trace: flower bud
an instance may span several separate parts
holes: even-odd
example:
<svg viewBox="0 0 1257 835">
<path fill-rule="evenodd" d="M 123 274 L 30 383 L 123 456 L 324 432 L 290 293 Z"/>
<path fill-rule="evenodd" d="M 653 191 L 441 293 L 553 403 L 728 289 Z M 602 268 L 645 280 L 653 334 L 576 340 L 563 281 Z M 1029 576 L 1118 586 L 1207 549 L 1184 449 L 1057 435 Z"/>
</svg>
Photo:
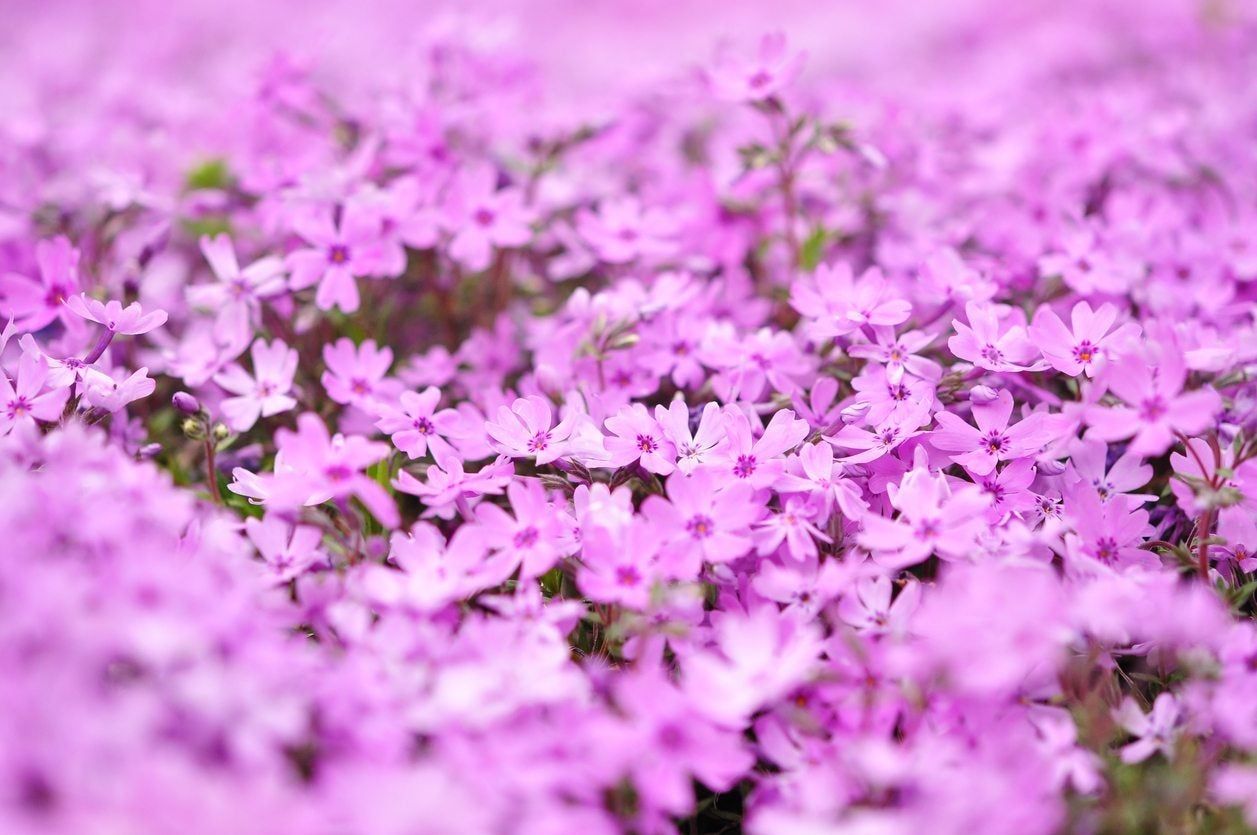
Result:
<svg viewBox="0 0 1257 835">
<path fill-rule="evenodd" d="M 196 441 L 204 440 L 206 437 L 206 427 L 204 422 L 196 417 L 187 417 L 182 424 L 182 430 L 184 434 L 188 439 Z"/>
<path fill-rule="evenodd" d="M 993 402 L 998 399 L 999 394 L 996 390 L 989 386 L 983 385 L 978 385 L 970 389 L 968 396 L 970 402 L 976 405 L 985 405 Z"/>
<path fill-rule="evenodd" d="M 856 423 L 864 418 L 871 408 L 871 401 L 859 401 L 842 409 L 840 413 L 840 417 L 843 423 L 848 424 Z"/>
<path fill-rule="evenodd" d="M 220 442 L 228 438 L 231 434 L 229 428 L 223 423 L 220 422 L 213 425 L 212 433 L 214 440 Z"/>
<path fill-rule="evenodd" d="M 194 396 L 185 391 L 178 391 L 172 397 L 172 405 L 178 411 L 189 416 L 197 414 L 200 409 L 200 404 Z"/>
<path fill-rule="evenodd" d="M 1046 476 L 1055 476 L 1060 475 L 1066 471 L 1066 465 L 1064 462 L 1054 459 L 1040 459 L 1036 461 L 1036 467 L 1039 473 Z"/>
</svg>

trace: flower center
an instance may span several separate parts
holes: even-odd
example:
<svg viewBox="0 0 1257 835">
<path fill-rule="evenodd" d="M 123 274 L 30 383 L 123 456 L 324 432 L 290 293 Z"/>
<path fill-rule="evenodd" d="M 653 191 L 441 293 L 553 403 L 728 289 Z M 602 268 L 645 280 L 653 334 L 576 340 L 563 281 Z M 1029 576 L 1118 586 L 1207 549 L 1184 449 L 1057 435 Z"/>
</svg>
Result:
<svg viewBox="0 0 1257 835">
<path fill-rule="evenodd" d="M 709 517 L 703 514 L 699 514 L 692 517 L 686 524 L 686 529 L 694 539 L 704 539 L 711 535 L 714 528 L 713 520 Z"/>
<path fill-rule="evenodd" d="M 735 463 L 733 470 L 735 476 L 742 478 L 746 478 L 753 474 L 757 467 L 757 459 L 752 455 L 739 455 Z"/>
<path fill-rule="evenodd" d="M 636 440 L 637 448 L 643 453 L 650 453 L 655 451 L 659 448 L 656 442 L 652 437 L 642 434 L 638 434 Z"/>
<path fill-rule="evenodd" d="M 539 452 L 547 449 L 550 441 L 550 436 L 548 431 L 540 431 L 533 436 L 528 442 L 528 450 L 531 452 Z"/>
<path fill-rule="evenodd" d="M 349 260 L 350 254 L 348 247 L 342 244 L 335 244 L 329 247 L 328 254 L 328 258 L 329 262 L 335 265 L 340 265 L 344 264 Z"/>
<path fill-rule="evenodd" d="M 529 526 L 522 529 L 516 533 L 513 539 L 513 543 L 516 548 L 530 548 L 535 545 L 539 537 L 539 533 L 535 526 Z"/>
</svg>

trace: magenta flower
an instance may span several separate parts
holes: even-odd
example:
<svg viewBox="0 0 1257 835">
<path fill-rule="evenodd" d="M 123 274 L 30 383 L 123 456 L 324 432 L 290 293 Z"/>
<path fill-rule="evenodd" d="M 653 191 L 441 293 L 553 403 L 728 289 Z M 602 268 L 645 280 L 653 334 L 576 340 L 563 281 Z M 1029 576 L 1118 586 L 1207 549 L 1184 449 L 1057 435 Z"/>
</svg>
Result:
<svg viewBox="0 0 1257 835">
<path fill-rule="evenodd" d="M 514 480 L 506 489 L 512 512 L 508 514 L 503 508 L 488 502 L 477 505 L 475 518 L 477 525 L 489 546 L 510 554 L 521 567 L 521 576 L 525 579 L 535 578 L 549 570 L 565 552 L 561 543 L 564 529 L 541 484 L 535 480 L 522 481 Z"/>
<path fill-rule="evenodd" d="M 1151 532 L 1148 512 L 1138 508 L 1138 502 L 1119 497 L 1104 502 L 1090 485 L 1079 483 L 1065 494 L 1065 516 L 1071 521 L 1073 530 L 1065 535 L 1064 542 L 1067 552 L 1080 569 L 1095 571 L 1123 570 L 1129 568 L 1155 568 L 1159 563 L 1155 554 L 1140 547 Z"/>
<path fill-rule="evenodd" d="M 775 413 L 759 437 L 754 438 L 751 422 L 743 412 L 735 407 L 726 407 L 725 417 L 728 445 L 713 468 L 729 477 L 742 481 L 756 489 L 770 486 L 784 471 L 784 455 L 799 445 L 810 432 L 806 421 L 797 420 L 791 410 L 782 410 Z"/>
<path fill-rule="evenodd" d="M 891 602 L 894 585 L 888 576 L 872 576 L 859 579 L 850 593 L 843 595 L 838 604 L 837 611 L 838 618 L 856 630 L 871 636 L 881 636 L 888 635 L 901 636 L 907 633 L 909 624 L 921 601 L 922 587 L 919 582 L 908 580 Z"/>
<path fill-rule="evenodd" d="M 48 240 L 40 240 L 35 247 L 35 255 L 39 278 L 31 278 L 15 273 L 0 274 L 0 310 L 21 330 L 29 332 L 38 331 L 59 318 L 68 323 L 69 319 L 64 303 L 81 289 L 79 270 L 80 254 L 64 236 Z"/>
<path fill-rule="evenodd" d="M 12 381 L 0 370 L 0 436 L 9 434 L 16 426 L 27 425 L 33 426 L 36 421 L 53 422 L 60 418 L 70 393 L 66 387 L 48 388 L 48 366 L 39 355 L 24 351 L 19 359 L 16 377 Z"/>
<path fill-rule="evenodd" d="M 870 514 L 861 519 L 863 529 L 859 536 L 860 545 L 872 552 L 880 564 L 895 568 L 915 565 L 935 554 L 946 560 L 970 560 L 976 552 L 976 538 L 988 528 L 984 516 L 988 502 L 981 492 L 969 485 L 952 490 L 943 476 L 931 473 L 919 463 L 890 492 L 890 502 L 899 513 L 894 520 Z"/>
<path fill-rule="evenodd" d="M 575 419 L 573 415 L 568 415 L 557 424 L 553 424 L 553 411 L 550 402 L 540 396 L 533 395 L 516 399 L 510 407 L 499 407 L 496 419 L 485 424 L 485 430 L 501 452 L 515 458 L 533 458 L 538 465 L 546 464 L 566 455 L 565 446 L 574 429 Z"/>
<path fill-rule="evenodd" d="M 756 52 L 752 57 L 739 56 L 728 47 L 723 48 L 708 71 L 708 77 L 715 92 L 720 98 L 730 101 L 759 102 L 776 95 L 790 85 L 800 74 L 806 61 L 806 53 L 789 51 L 784 33 L 765 34 L 761 39 Z"/>
<path fill-rule="evenodd" d="M 773 554 L 784 545 L 786 554 L 792 559 L 802 562 L 818 555 L 817 542 L 831 543 L 832 539 L 813 523 L 818 511 L 801 498 L 792 497 L 784 500 L 782 510 L 771 513 L 755 525 L 755 535 L 757 550 L 761 555 Z"/>
<path fill-rule="evenodd" d="M 892 384 L 900 384 L 905 374 L 927 380 L 936 380 L 942 375 L 938 364 L 917 354 L 931 343 L 934 337 L 922 331 L 909 331 L 896 336 L 892 327 L 880 326 L 873 328 L 875 342 L 857 342 L 848 349 L 849 355 L 876 361 L 884 366 L 887 379 Z"/>
<path fill-rule="evenodd" d="M 1187 372 L 1182 355 L 1172 346 L 1162 352 L 1159 364 L 1153 367 L 1139 354 L 1127 354 L 1114 361 L 1103 376 L 1103 382 L 1125 404 L 1111 407 L 1093 406 L 1085 412 L 1090 436 L 1110 442 L 1133 437 L 1129 448 L 1132 453 L 1143 456 L 1162 455 L 1174 442 L 1176 433 L 1191 436 L 1202 432 L 1211 425 L 1222 404 L 1218 393 L 1209 387 L 1184 393 Z"/>
<path fill-rule="evenodd" d="M 1071 310 L 1071 327 L 1067 328 L 1054 311 L 1044 305 L 1036 311 L 1028 333 L 1053 368 L 1072 377 L 1083 373 L 1092 378 L 1107 359 L 1113 347 L 1127 345 L 1139 334 L 1139 326 L 1129 322 L 1113 329 L 1118 310 L 1111 304 L 1104 304 L 1094 311 L 1085 301 L 1078 301 Z"/>
<path fill-rule="evenodd" d="M 188 302 L 196 306 L 217 312 L 219 321 L 246 332 L 250 331 L 250 320 L 257 316 L 261 301 L 284 292 L 283 260 L 273 256 L 260 258 L 244 268 L 240 267 L 232 241 L 227 235 L 221 234 L 214 237 L 202 236 L 199 243 L 201 251 L 210 265 L 216 279 L 213 283 L 190 286 L 187 291 Z"/>
<path fill-rule="evenodd" d="M 306 246 L 291 252 L 285 257 L 285 266 L 290 271 L 289 286 L 295 291 L 317 285 L 315 300 L 319 309 L 330 310 L 337 308 L 346 313 L 356 312 L 361 301 L 355 279 L 371 275 L 385 274 L 384 251 L 378 219 L 364 209 L 352 205 L 344 208 L 338 220 L 331 209 L 297 214 L 292 221 L 293 229 L 304 241 Z"/>
<path fill-rule="evenodd" d="M 986 370 L 997 372 L 1017 372 L 1040 367 L 1034 360 L 1038 353 L 1029 338 L 1024 323 L 1024 316 L 1019 316 L 1017 311 L 1002 313 L 996 305 L 969 302 L 965 307 L 968 325 L 952 319 L 956 334 L 949 339 L 948 346 L 954 355 Z"/>
<path fill-rule="evenodd" d="M 1060 417 L 1037 412 L 1010 426 L 1009 421 L 1013 408 L 1013 396 L 1006 390 L 1001 390 L 995 400 L 986 404 L 974 404 L 972 409 L 977 428 L 950 412 L 941 412 L 935 417 L 940 427 L 930 434 L 930 442 L 938 449 L 951 453 L 951 460 L 979 475 L 986 475 L 994 469 L 997 463 L 1034 455 L 1060 436 Z"/>
<path fill-rule="evenodd" d="M 399 472 L 393 483 L 396 490 L 420 497 L 427 506 L 422 516 L 452 519 L 457 512 L 468 519 L 471 515 L 474 502 L 485 496 L 502 494 L 515 472 L 509 459 L 501 457 L 476 472 L 467 472 L 463 461 L 453 449 L 432 447 L 435 465 L 428 467 L 425 481 L 420 481 L 404 470 Z"/>
<path fill-rule="evenodd" d="M 377 421 L 377 428 L 390 435 L 394 445 L 411 459 L 424 458 L 430 445 L 433 449 L 448 447 L 448 438 L 444 437 L 458 417 L 453 409 L 436 410 L 442 394 L 435 386 L 430 386 L 421 393 L 406 391 L 400 395 L 398 407 L 385 403 L 378 404 L 383 416 Z"/>
<path fill-rule="evenodd" d="M 1174 747 L 1180 733 L 1182 710 L 1180 705 L 1173 694 L 1166 692 L 1158 695 L 1149 713 L 1145 714 L 1131 698 L 1127 697 L 1114 713 L 1114 717 L 1120 726 L 1137 738 L 1119 751 L 1122 761 L 1128 764 L 1142 762 L 1157 752 L 1168 758 L 1173 758 Z"/>
<path fill-rule="evenodd" d="M 809 322 L 808 333 L 812 339 L 820 341 L 849 334 L 865 326 L 892 327 L 906 321 L 912 313 L 912 306 L 907 300 L 896 298 L 881 271 L 875 267 L 867 270 L 857 279 L 848 263 L 819 266 L 811 282 L 797 282 L 791 290 L 791 305 Z"/>
<path fill-rule="evenodd" d="M 245 520 L 245 531 L 265 563 L 268 577 L 277 584 L 285 583 L 304 573 L 324 557 L 320 549 L 323 534 L 319 528 L 307 525 L 294 525 L 272 513 L 262 519 L 250 518 Z"/>
<path fill-rule="evenodd" d="M 252 373 L 246 371 L 238 364 L 233 364 L 215 376 L 214 381 L 221 387 L 235 396 L 227 398 L 222 403 L 223 414 L 231 428 L 237 432 L 245 432 L 254 426 L 260 417 L 269 417 L 293 409 L 298 403 L 290 394 L 298 362 L 298 354 L 279 339 L 269 344 L 258 339 L 251 348 Z"/>
<path fill-rule="evenodd" d="M 388 386 L 384 384 L 393 360 L 393 351 L 387 347 L 378 347 L 374 340 L 367 340 L 358 346 L 348 338 L 341 338 L 334 343 L 323 347 L 323 359 L 329 369 L 322 374 L 321 382 L 330 397 L 338 403 L 353 405 L 368 411 L 376 410 L 380 394 L 387 393 Z"/>
<path fill-rule="evenodd" d="M 280 428 L 276 433 L 277 452 L 272 475 L 262 476 L 237 467 L 233 472 L 234 480 L 229 489 L 258 503 L 283 509 L 317 505 L 332 500 L 343 502 L 354 496 L 385 526 L 396 526 L 399 520 L 395 504 L 386 491 L 373 479 L 361 471 L 389 455 L 388 445 L 357 436 L 331 435 L 322 420 L 316 414 L 304 413 L 298 419 L 296 432 Z"/>
<path fill-rule="evenodd" d="M 531 240 L 533 213 L 526 208 L 523 193 L 516 187 L 497 189 L 497 173 L 490 166 L 478 166 L 464 170 L 456 180 L 447 196 L 441 223 L 453 236 L 449 246 L 449 255 L 465 267 L 475 271 L 483 270 L 489 266 L 494 248 L 509 248 L 522 246 Z"/>
<path fill-rule="evenodd" d="M 82 394 L 83 401 L 90 406 L 110 413 L 119 411 L 131 402 L 149 396 L 156 389 L 156 381 L 149 377 L 147 368 L 143 367 L 128 375 L 123 371 L 120 378 L 101 372 L 95 373 L 85 376 Z"/>
<path fill-rule="evenodd" d="M 654 524 L 656 529 L 669 539 L 669 558 L 693 570 L 680 569 L 679 576 L 695 576 L 700 563 L 721 563 L 730 561 L 748 552 L 753 545 L 751 527 L 763 513 L 763 502 L 757 500 L 749 484 L 726 479 L 716 468 L 701 468 L 689 476 L 678 473 L 667 479 L 667 499 L 650 495 L 643 504 L 643 512 Z"/>
<path fill-rule="evenodd" d="M 635 403 L 621 409 L 605 421 L 606 428 L 612 433 L 604 442 L 610 457 L 609 462 L 612 467 L 623 467 L 638 460 L 647 471 L 660 475 L 669 475 L 676 467 L 677 449 L 667 438 L 662 426 L 652 417 L 643 404 Z"/>
<path fill-rule="evenodd" d="M 156 310 L 145 313 L 138 302 L 123 307 L 120 302 L 113 300 L 102 302 L 88 297 L 84 294 L 69 296 L 64 303 L 69 309 L 82 318 L 104 325 L 111 336 L 115 334 L 136 335 L 147 333 L 163 325 L 167 320 L 166 311 Z"/>
<path fill-rule="evenodd" d="M 613 533 L 606 528 L 596 525 L 584 532 L 581 543 L 581 567 L 577 575 L 578 585 L 591 599 L 606 603 L 617 603 L 635 610 L 644 611 L 650 608 L 651 598 L 657 583 L 663 581 L 662 566 L 657 559 L 659 547 L 662 543 L 659 528 L 639 517 L 632 520 L 624 531 Z"/>
<path fill-rule="evenodd" d="M 800 449 L 791 469 L 781 475 L 774 484 L 775 488 L 787 493 L 801 493 L 816 501 L 819 511 L 819 518 L 822 522 L 828 519 L 835 503 L 847 519 L 859 519 L 868 508 L 856 483 L 852 480 L 844 477 L 844 465 L 835 462 L 833 448 L 829 443 L 804 444 Z"/>
<path fill-rule="evenodd" d="M 601 261 L 613 264 L 626 264 L 641 258 L 650 259 L 666 258 L 676 250 L 674 236 L 677 225 L 676 220 L 669 212 L 657 207 L 644 208 L 639 200 L 633 196 L 601 201 L 596 212 L 586 209 L 577 213 L 576 230 Z"/>
<path fill-rule="evenodd" d="M 702 465 L 712 463 L 718 459 L 726 442 L 723 413 L 717 403 L 707 403 L 703 408 L 696 428 L 691 431 L 689 410 L 683 400 L 673 400 L 666 409 L 661 405 L 655 406 L 655 416 L 667 439 L 676 449 L 676 468 L 688 475 Z"/>
</svg>

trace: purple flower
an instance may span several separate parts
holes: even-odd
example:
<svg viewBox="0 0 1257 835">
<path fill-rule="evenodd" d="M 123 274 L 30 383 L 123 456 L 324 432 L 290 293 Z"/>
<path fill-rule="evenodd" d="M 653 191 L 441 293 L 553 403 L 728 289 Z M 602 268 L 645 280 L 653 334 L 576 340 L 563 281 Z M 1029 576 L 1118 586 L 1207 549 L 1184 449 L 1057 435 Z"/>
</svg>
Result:
<svg viewBox="0 0 1257 835">
<path fill-rule="evenodd" d="M 15 273 L 0 274 L 0 298 L 4 317 L 11 319 L 20 330 L 29 332 L 38 331 L 59 318 L 69 324 L 70 319 L 63 304 L 81 289 L 79 270 L 80 254 L 64 236 L 48 240 L 40 240 L 35 247 L 35 255 L 39 278 L 34 279 Z"/>
<path fill-rule="evenodd" d="M 247 372 L 238 364 L 234 364 L 215 376 L 213 381 L 235 396 L 225 399 L 222 404 L 223 414 L 231 428 L 239 433 L 251 429 L 260 417 L 269 417 L 293 409 L 298 403 L 290 394 L 298 362 L 298 354 L 279 339 L 269 344 L 259 340 L 253 344 L 250 352 L 253 368 L 252 373 Z"/>
</svg>

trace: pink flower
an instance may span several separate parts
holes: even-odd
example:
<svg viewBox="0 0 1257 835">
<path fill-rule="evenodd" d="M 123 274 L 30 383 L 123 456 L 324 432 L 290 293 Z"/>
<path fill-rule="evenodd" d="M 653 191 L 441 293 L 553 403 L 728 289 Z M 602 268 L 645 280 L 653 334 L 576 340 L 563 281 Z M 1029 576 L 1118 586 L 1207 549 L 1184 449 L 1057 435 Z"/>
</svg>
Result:
<svg viewBox="0 0 1257 835">
<path fill-rule="evenodd" d="M 379 220 L 365 209 L 351 205 L 345 207 L 338 220 L 331 209 L 300 213 L 293 218 L 292 224 L 295 231 L 305 241 L 306 246 L 289 253 L 285 259 L 285 265 L 290 272 L 289 285 L 294 290 L 301 290 L 317 284 L 315 302 L 321 310 L 337 308 L 346 313 L 356 312 L 361 302 L 355 278 L 385 273 L 384 251 Z"/>
<path fill-rule="evenodd" d="M 723 48 L 708 71 L 708 77 L 716 94 L 724 100 L 758 102 L 775 95 L 790 85 L 800 74 L 806 61 L 806 53 L 789 51 L 784 33 L 772 33 L 762 36 L 755 55 L 748 58 L 737 55 L 729 47 Z"/>
<path fill-rule="evenodd" d="M 357 436 L 331 435 L 322 420 L 316 414 L 306 413 L 297 418 L 298 430 L 279 429 L 276 433 L 277 452 L 272 475 L 256 475 L 242 468 L 233 470 L 234 480 L 229 489 L 258 503 L 285 509 L 318 505 L 330 500 L 346 501 L 351 497 L 357 497 L 380 523 L 390 527 L 398 524 L 398 514 L 392 499 L 379 483 L 362 473 L 363 469 L 385 458 L 389 453 L 388 445 Z"/>
<path fill-rule="evenodd" d="M 1118 310 L 1111 304 L 1104 304 L 1094 311 L 1085 301 L 1078 301 L 1071 311 L 1071 328 L 1067 328 L 1056 314 L 1048 306 L 1038 307 L 1028 333 L 1053 368 L 1073 377 L 1085 372 L 1091 378 L 1107 359 L 1112 347 L 1126 345 L 1139 334 L 1139 326 L 1130 322 L 1113 329 Z"/>
<path fill-rule="evenodd" d="M 521 578 L 534 579 L 549 570 L 565 553 L 561 540 L 564 529 L 540 482 L 532 479 L 526 481 L 514 480 L 506 488 L 513 515 L 493 503 L 482 503 L 476 509 L 476 522 L 489 546 L 510 554 L 521 567 Z"/>
<path fill-rule="evenodd" d="M 977 425 L 977 429 L 951 412 L 940 412 L 935 416 L 939 426 L 930 436 L 930 441 L 937 449 L 952 453 L 951 460 L 979 475 L 986 475 L 992 471 L 997 463 L 1034 455 L 1060 435 L 1060 417 L 1037 412 L 1009 427 L 1009 421 L 1013 408 L 1013 397 L 1007 390 L 1001 390 L 994 402 L 973 405 L 972 409 Z"/>
<path fill-rule="evenodd" d="M 425 456 L 430 445 L 435 449 L 439 447 L 448 447 L 448 439 L 443 435 L 458 417 L 453 409 L 436 410 L 442 394 L 435 386 L 430 386 L 420 393 L 405 391 L 399 397 L 400 406 L 383 403 L 379 405 L 383 415 L 377 422 L 377 428 L 390 435 L 393 445 L 413 459 Z"/>
<path fill-rule="evenodd" d="M 447 196 L 441 223 L 453 236 L 449 246 L 449 256 L 470 270 L 481 271 L 489 266 L 493 248 L 508 248 L 521 246 L 531 241 L 533 213 L 525 207 L 523 191 L 512 187 L 497 189 L 497 173 L 490 166 L 477 166 L 462 171 Z"/>
<path fill-rule="evenodd" d="M 820 341 L 849 334 L 866 326 L 892 327 L 906 321 L 912 313 L 911 304 L 902 298 L 892 298 L 892 291 L 881 271 L 875 267 L 868 269 L 857 280 L 848 264 L 844 262 L 836 265 L 820 265 L 811 281 L 795 282 L 791 292 L 791 304 L 808 322 L 808 334 L 812 339 Z"/>
<path fill-rule="evenodd" d="M 245 531 L 266 565 L 268 577 L 277 584 L 285 583 L 302 574 L 324 557 L 320 549 L 323 534 L 319 528 L 308 525 L 294 525 L 275 514 L 269 514 L 262 519 L 250 518 L 245 520 Z"/>
<path fill-rule="evenodd" d="M 900 383 L 905 374 L 925 380 L 937 380 L 941 375 L 941 370 L 936 362 L 916 355 L 933 341 L 933 337 L 922 331 L 909 331 L 896 336 L 892 327 L 879 326 L 873 328 L 875 342 L 857 342 L 848 349 L 849 355 L 875 361 L 884 365 L 887 379 L 892 384 Z"/>
<path fill-rule="evenodd" d="M 757 550 L 761 555 L 773 554 L 784 544 L 788 555 L 793 559 L 802 562 L 818 555 L 817 541 L 831 543 L 832 539 L 813 524 L 813 519 L 817 514 L 816 510 L 800 498 L 792 497 L 783 500 L 783 508 L 757 523 L 755 527 Z"/>
<path fill-rule="evenodd" d="M 657 556 L 661 544 L 660 529 L 640 517 L 635 517 L 624 529 L 615 531 L 596 525 L 584 532 L 581 543 L 581 566 L 577 576 L 578 585 L 591 599 L 606 603 L 617 603 L 639 611 L 650 609 L 652 593 L 657 583 L 663 579 Z"/>
<path fill-rule="evenodd" d="M 227 320 L 232 326 L 249 330 L 250 319 L 259 312 L 261 300 L 277 295 L 285 289 L 282 259 L 272 256 L 262 257 L 243 269 L 239 265 L 232 241 L 227 235 L 221 234 L 214 237 L 202 236 L 199 243 L 201 251 L 209 263 L 217 282 L 191 286 L 187 290 L 188 301 L 193 305 L 216 311 L 220 321 Z"/>
<path fill-rule="evenodd" d="M 457 513 L 470 518 L 474 501 L 484 496 L 502 494 L 514 475 L 514 470 L 510 460 L 502 456 L 476 472 L 467 473 L 463 461 L 453 449 L 432 447 L 435 465 L 427 467 L 425 483 L 420 481 L 404 470 L 399 472 L 393 483 L 396 490 L 420 497 L 427 506 L 422 516 L 450 519 Z"/>
<path fill-rule="evenodd" d="M 298 362 L 298 354 L 279 339 L 269 344 L 259 339 L 254 342 L 250 352 L 253 368 L 251 375 L 238 364 L 233 364 L 215 376 L 214 380 L 219 386 L 236 396 L 224 399 L 222 406 L 224 416 L 232 429 L 238 433 L 251 429 L 260 417 L 268 417 L 293 409 L 298 403 L 290 394 Z"/>
<path fill-rule="evenodd" d="M 868 508 L 861 495 L 861 490 L 853 480 L 844 477 L 844 466 L 834 461 L 833 448 L 829 443 L 818 443 L 802 445 L 794 463 L 797 474 L 788 471 L 780 476 L 774 485 L 779 491 L 804 493 L 818 502 L 820 521 L 825 521 L 830 515 L 834 503 L 848 519 L 859 519 Z"/>
<path fill-rule="evenodd" d="M 82 318 L 104 325 L 110 334 L 141 335 L 162 326 L 167 320 L 166 311 L 158 310 L 145 313 L 138 302 L 123 307 L 120 302 L 113 300 L 101 302 L 81 294 L 67 297 L 65 304 L 68 308 Z"/>
<path fill-rule="evenodd" d="M 54 422 L 60 418 L 70 394 L 69 389 L 64 387 L 50 388 L 46 385 L 49 373 L 47 363 L 38 355 L 25 350 L 18 361 L 17 373 L 13 381 L 0 369 L 0 436 L 9 434 L 18 425 L 34 425 L 35 421 Z"/>
<path fill-rule="evenodd" d="M 669 212 L 657 207 L 643 208 L 639 200 L 632 196 L 605 200 L 600 203 L 596 212 L 584 209 L 577 213 L 577 231 L 602 261 L 613 264 L 625 264 L 641 258 L 658 259 L 671 255 L 676 249 L 674 237 L 677 226 L 676 220 Z"/>
<path fill-rule="evenodd" d="M 79 253 L 64 236 L 48 240 L 41 240 L 34 246 L 39 278 L 34 279 L 14 273 L 0 274 L 0 309 L 5 317 L 11 318 L 18 329 L 29 332 L 38 331 L 59 318 L 68 323 L 69 318 L 64 303 L 81 289 L 79 273 Z"/>
<path fill-rule="evenodd" d="M 840 620 L 860 632 L 873 636 L 893 635 L 902 636 L 906 634 L 910 620 L 920 604 L 922 589 L 920 582 L 907 580 L 892 603 L 894 585 L 889 577 L 883 576 L 864 577 L 857 581 L 851 593 L 843 595 L 837 607 L 837 615 Z"/>
<path fill-rule="evenodd" d="M 640 461 L 641 466 L 648 471 L 660 475 L 667 475 L 675 469 L 677 453 L 675 446 L 667 439 L 662 427 L 649 413 L 643 404 L 635 403 L 621 409 L 606 420 L 605 426 L 613 434 L 604 441 L 610 457 L 610 466 L 623 467 L 635 461 Z"/>
<path fill-rule="evenodd" d="M 1128 568 L 1154 568 L 1160 564 L 1155 554 L 1140 547 L 1151 530 L 1148 511 L 1137 509 L 1139 503 L 1120 497 L 1104 502 L 1090 485 L 1078 483 L 1065 494 L 1065 516 L 1072 524 L 1073 530 L 1065 535 L 1064 542 L 1067 552 L 1079 568 L 1092 571 L 1122 570 Z"/>
<path fill-rule="evenodd" d="M 667 480 L 667 499 L 650 495 L 643 504 L 643 512 L 670 543 L 668 557 L 684 567 L 677 569 L 678 576 L 695 576 L 700 563 L 724 563 L 743 555 L 753 546 L 751 527 L 763 513 L 763 503 L 755 499 L 754 492 L 747 483 L 729 480 L 714 468 L 701 468 L 688 477 L 678 472 Z"/>
<path fill-rule="evenodd" d="M 784 470 L 784 454 L 800 444 L 810 431 L 806 421 L 796 420 L 792 410 L 782 410 L 775 413 L 758 439 L 753 437 L 751 422 L 742 411 L 734 407 L 726 407 L 724 414 L 728 443 L 715 468 L 730 477 L 743 481 L 756 488 L 766 487 L 772 484 Z"/>
<path fill-rule="evenodd" d="M 1159 365 L 1153 366 L 1139 354 L 1123 355 L 1110 365 L 1102 380 L 1125 405 L 1110 407 L 1093 406 L 1086 411 L 1086 420 L 1090 427 L 1089 436 L 1110 442 L 1134 437 L 1129 448 L 1131 452 L 1143 456 L 1161 455 L 1173 444 L 1176 433 L 1191 436 L 1202 432 L 1211 425 L 1222 404 L 1218 393 L 1209 387 L 1184 393 L 1187 372 L 1182 356 L 1172 345 L 1161 353 Z"/>
<path fill-rule="evenodd" d="M 378 347 L 374 340 L 367 340 L 357 346 L 348 338 L 341 338 L 333 344 L 323 346 L 323 357 L 328 369 L 321 377 L 322 385 L 334 401 L 371 411 L 376 410 L 380 396 L 388 393 L 388 386 L 384 384 L 393 360 L 393 351 L 387 347 Z"/>
<path fill-rule="evenodd" d="M 149 396 L 156 389 L 156 381 L 148 377 L 148 370 L 145 366 L 127 376 L 124 370 L 120 378 L 101 372 L 85 376 L 82 394 L 84 402 L 93 407 L 111 413 L 119 411 L 131 402 Z"/>
<path fill-rule="evenodd" d="M 899 513 L 894 520 L 870 514 L 861 519 L 863 529 L 859 536 L 859 544 L 873 553 L 880 563 L 889 567 L 900 568 L 918 564 L 934 554 L 948 560 L 969 560 L 977 551 L 976 538 L 988 528 L 984 518 L 987 500 L 977 489 L 967 486 L 952 490 L 943 476 L 931 473 L 919 460 L 917 466 L 906 474 L 897 486 L 890 489 L 890 502 Z"/>
<path fill-rule="evenodd" d="M 666 409 L 661 405 L 655 406 L 655 416 L 669 442 L 675 447 L 677 456 L 676 465 L 681 472 L 689 474 L 702 465 L 716 461 L 727 442 L 724 427 L 724 419 L 719 404 L 707 403 L 703 408 L 696 428 L 691 432 L 689 410 L 684 402 L 678 399 L 671 402 Z"/>
<path fill-rule="evenodd" d="M 986 370 L 998 372 L 1017 372 L 1037 368 L 1038 364 L 1034 362 L 1037 351 L 1027 335 L 1023 315 L 1018 311 L 1002 313 L 997 305 L 968 302 L 965 306 L 968 325 L 952 319 L 956 334 L 949 339 L 948 346 L 954 355 Z"/>
<path fill-rule="evenodd" d="M 573 432 L 575 420 L 573 415 L 567 416 L 557 424 L 553 424 L 553 411 L 550 402 L 536 394 L 516 399 L 510 407 L 500 406 L 495 420 L 485 424 L 485 430 L 493 440 L 500 451 L 517 458 L 533 458 L 538 465 L 547 464 L 565 455 L 565 444 Z"/>
<path fill-rule="evenodd" d="M 1163 692 L 1157 696 L 1150 712 L 1145 715 L 1131 697 L 1124 699 L 1120 707 L 1114 711 L 1114 717 L 1120 726 L 1138 739 L 1121 748 L 1120 759 L 1128 764 L 1141 762 L 1158 752 L 1167 758 L 1172 758 L 1180 730 L 1181 708 L 1173 693 Z"/>
</svg>

